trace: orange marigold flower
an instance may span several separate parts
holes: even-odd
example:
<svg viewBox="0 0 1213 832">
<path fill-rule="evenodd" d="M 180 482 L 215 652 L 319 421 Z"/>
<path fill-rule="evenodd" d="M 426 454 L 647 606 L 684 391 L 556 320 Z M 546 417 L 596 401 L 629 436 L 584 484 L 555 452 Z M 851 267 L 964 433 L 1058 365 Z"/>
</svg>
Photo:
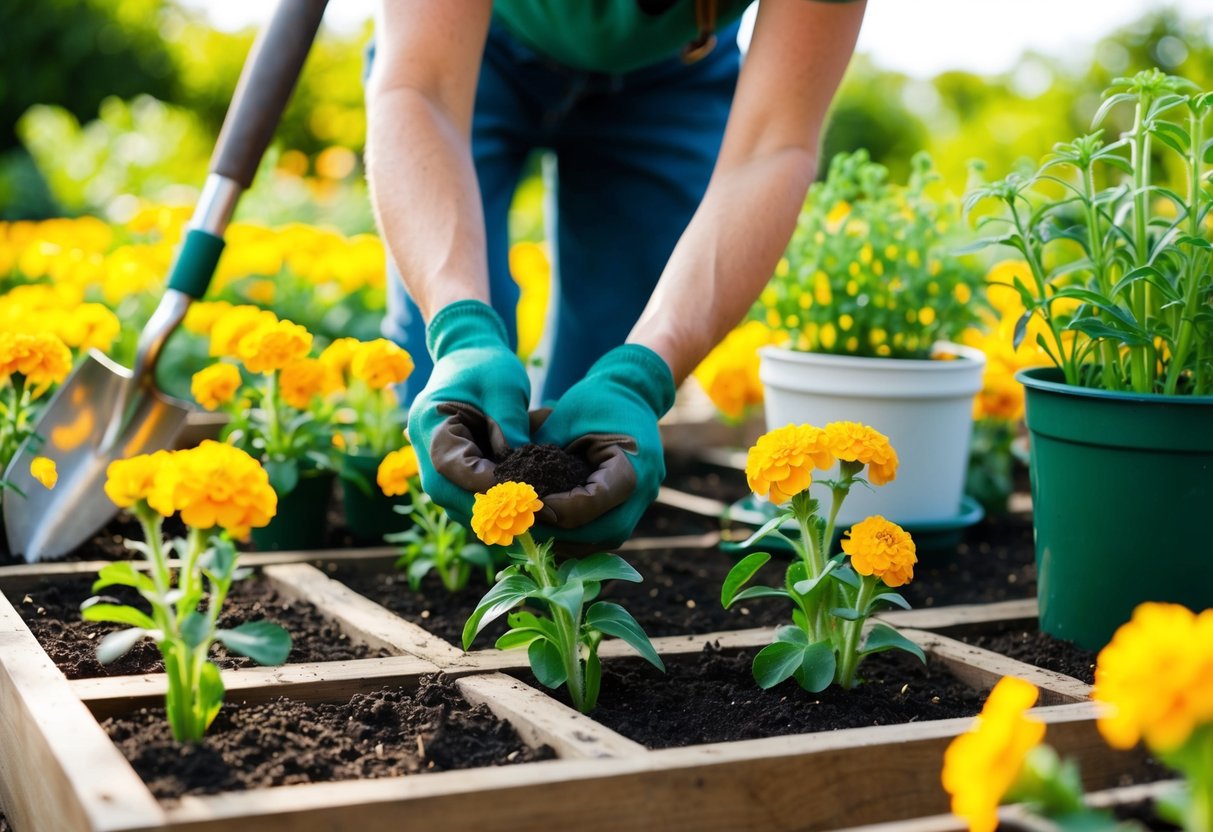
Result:
<svg viewBox="0 0 1213 832">
<path fill-rule="evenodd" d="M 747 482 L 756 495 L 768 496 L 773 503 L 783 503 L 810 487 L 813 469 L 828 469 L 834 462 L 825 431 L 812 425 L 790 425 L 770 431 L 759 438 L 747 455 L 746 470 Z"/>
<path fill-rule="evenodd" d="M 57 483 L 58 476 L 56 463 L 52 459 L 40 456 L 34 458 L 31 462 L 29 470 L 31 476 L 47 489 L 53 489 Z"/>
<path fill-rule="evenodd" d="M 179 510 L 183 523 L 200 530 L 220 527 L 237 537 L 244 537 L 252 527 L 264 527 L 276 515 L 277 495 L 269 483 L 268 475 L 260 463 L 244 451 L 233 446 L 206 439 L 198 447 L 173 453 L 173 464 L 162 469 L 155 478 L 147 503 L 166 516 Z"/>
<path fill-rule="evenodd" d="M 166 451 L 159 451 L 152 454 L 143 454 L 110 463 L 106 470 L 107 478 L 104 487 L 105 494 L 119 507 L 128 508 L 148 498 L 154 488 L 157 477 L 172 461 L 173 455 Z M 166 516 L 172 515 L 173 511 L 171 507 L 166 511 L 159 511 Z"/>
<path fill-rule="evenodd" d="M 37 386 L 61 382 L 71 370 L 72 360 L 70 351 L 58 336 L 47 334 L 30 334 L 7 332 L 0 334 L 0 380 L 16 373 L 22 375 L 28 383 Z"/>
<path fill-rule="evenodd" d="M 1034 685 L 1015 677 L 1004 677 L 995 685 L 972 729 L 952 741 L 945 753 L 941 779 L 945 789 L 951 796 L 951 811 L 967 821 L 971 832 L 993 832 L 997 826 L 997 808 L 1018 779 L 1029 752 L 1041 742 L 1045 733 L 1045 724 L 1024 714 L 1036 701 L 1039 692 Z"/>
<path fill-rule="evenodd" d="M 1196 728 L 1213 723 L 1213 609 L 1197 614 L 1178 604 L 1148 602 L 1137 606 L 1130 621 L 1121 626 L 1097 658 L 1093 699 L 1108 706 L 1097 727 L 1110 745 L 1123 749 L 1131 748 L 1142 738 L 1154 752 L 1164 754 L 1182 747 Z"/>
<path fill-rule="evenodd" d="M 913 567 L 917 560 L 915 545 L 909 533 L 896 524 L 877 515 L 867 518 L 849 529 L 841 542 L 842 550 L 851 557 L 851 566 L 861 575 L 874 575 L 879 578 L 889 587 L 899 587 L 913 579 Z"/>
<path fill-rule="evenodd" d="M 310 405 L 314 397 L 332 391 L 332 377 L 328 368 L 317 359 L 301 358 L 283 366 L 279 376 L 279 389 L 284 400 L 291 406 L 303 410 Z"/>
<path fill-rule="evenodd" d="M 350 372 L 353 377 L 363 380 L 372 389 L 380 389 L 403 382 L 413 370 L 415 364 L 408 352 L 393 342 L 385 339 L 378 339 L 358 345 L 350 363 Z"/>
<path fill-rule="evenodd" d="M 196 401 L 204 408 L 212 411 L 232 400 L 242 383 L 240 371 L 234 364 L 218 362 L 192 375 L 190 390 Z"/>
<path fill-rule="evenodd" d="M 282 320 L 257 328 L 244 335 L 237 344 L 237 355 L 248 370 L 257 373 L 269 373 L 280 370 L 288 364 L 307 356 L 312 344 L 312 336 L 305 327 L 289 321 Z"/>
<path fill-rule="evenodd" d="M 256 329 L 277 322 L 278 318 L 274 313 L 251 305 L 234 306 L 223 312 L 213 324 L 210 333 L 211 338 L 209 351 L 211 356 L 227 356 L 236 357 L 239 344 L 244 337 Z"/>
<path fill-rule="evenodd" d="M 387 496 L 399 496 L 408 492 L 410 488 L 410 480 L 419 473 L 419 465 L 415 450 L 410 445 L 398 450 L 388 453 L 379 465 L 377 472 L 377 483 L 382 492 Z"/>
<path fill-rule="evenodd" d="M 898 458 L 887 437 L 873 428 L 859 423 L 842 421 L 827 424 L 825 428 L 832 453 L 841 461 L 858 462 L 866 465 L 868 469 L 867 480 L 875 485 L 883 485 L 895 479 L 898 463 Z"/>
<path fill-rule="evenodd" d="M 473 530 L 481 541 L 490 545 L 510 545 L 516 536 L 526 533 L 534 523 L 534 514 L 544 507 L 533 487 L 528 484 L 509 481 L 495 485 L 486 492 L 475 494 L 471 523 Z"/>
</svg>

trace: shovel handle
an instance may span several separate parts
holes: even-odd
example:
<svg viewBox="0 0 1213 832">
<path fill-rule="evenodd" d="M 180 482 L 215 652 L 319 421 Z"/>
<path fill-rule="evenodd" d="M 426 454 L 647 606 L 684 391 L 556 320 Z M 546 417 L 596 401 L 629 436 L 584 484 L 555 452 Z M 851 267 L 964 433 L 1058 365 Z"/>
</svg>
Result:
<svg viewBox="0 0 1213 832">
<path fill-rule="evenodd" d="M 262 157 L 272 138 L 314 39 L 328 0 L 281 0 L 268 26 L 259 34 L 246 61 L 211 159 L 210 171 L 238 183 L 246 190 L 251 184 Z"/>
</svg>

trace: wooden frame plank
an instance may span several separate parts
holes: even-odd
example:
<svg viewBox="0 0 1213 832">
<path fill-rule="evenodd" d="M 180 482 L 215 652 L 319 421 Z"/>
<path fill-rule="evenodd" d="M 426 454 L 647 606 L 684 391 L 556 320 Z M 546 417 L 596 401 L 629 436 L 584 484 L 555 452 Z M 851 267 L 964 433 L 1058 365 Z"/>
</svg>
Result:
<svg viewBox="0 0 1213 832">
<path fill-rule="evenodd" d="M 982 604 L 955 605 L 907 610 L 888 610 L 877 613 L 875 617 L 897 627 L 906 627 L 921 630 L 940 630 L 955 627 L 994 624 L 1023 624 L 1036 622 L 1039 616 L 1037 599 L 1029 598 Z"/>
<path fill-rule="evenodd" d="M 521 681 L 499 673 L 458 678 L 455 685 L 469 702 L 486 704 L 498 717 L 511 723 L 525 741 L 534 746 L 545 744 L 552 746 L 562 758 L 601 758 L 642 755 L 648 752 L 644 746 L 622 736 Z"/>
<path fill-rule="evenodd" d="M 163 824 L 165 816 L 152 795 L 82 703 L 73 694 L 67 682 L 28 630 L 9 601 L 0 595 L 0 730 L 0 801 L 14 825 L 23 832 L 98 832 Z"/>
</svg>

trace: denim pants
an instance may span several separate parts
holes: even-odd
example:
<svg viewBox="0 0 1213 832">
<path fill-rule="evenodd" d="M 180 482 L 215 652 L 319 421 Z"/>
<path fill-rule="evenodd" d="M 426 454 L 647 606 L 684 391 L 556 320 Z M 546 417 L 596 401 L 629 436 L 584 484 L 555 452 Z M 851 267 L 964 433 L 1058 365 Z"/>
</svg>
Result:
<svg viewBox="0 0 1213 832">
<path fill-rule="evenodd" d="M 491 300 L 516 347 L 516 307 L 520 291 L 509 273 L 507 211 L 529 155 L 536 149 L 549 148 L 555 155 L 558 186 L 556 196 L 555 331 L 551 336 L 541 400 L 558 399 L 605 352 L 623 342 L 644 308 L 678 240 L 703 197 L 718 154 L 739 70 L 736 23 L 718 33 L 718 46 L 701 61 L 687 65 L 677 57 L 625 74 L 614 75 L 569 69 L 539 55 L 494 22 L 487 39 L 475 101 L 471 145 L 483 203 Z M 382 333 L 410 351 L 417 365 L 407 384 L 406 403 L 424 387 L 433 366 L 425 347 L 425 323 L 395 270 L 389 269 L 388 309 Z M 697 309 L 684 309 L 677 313 L 695 317 Z"/>
</svg>

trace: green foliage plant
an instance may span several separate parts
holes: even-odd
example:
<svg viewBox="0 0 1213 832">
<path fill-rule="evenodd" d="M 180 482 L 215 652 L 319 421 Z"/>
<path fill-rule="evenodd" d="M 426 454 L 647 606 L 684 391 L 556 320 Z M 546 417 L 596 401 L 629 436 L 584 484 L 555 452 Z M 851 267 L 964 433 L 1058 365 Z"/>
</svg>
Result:
<svg viewBox="0 0 1213 832">
<path fill-rule="evenodd" d="M 395 507 L 395 511 L 411 518 L 413 525 L 404 531 L 385 535 L 386 541 L 400 546 L 400 555 L 395 564 L 397 569 L 405 571 L 410 588 L 419 592 L 425 575 L 432 571 L 436 573 L 447 591 L 454 593 L 466 587 L 475 568 L 484 570 L 486 582 L 492 584 L 495 572 L 494 560 L 488 547 L 474 540 L 468 540 L 468 530 L 452 519 L 444 509 L 417 486 L 409 489 L 410 505 Z"/>
</svg>

